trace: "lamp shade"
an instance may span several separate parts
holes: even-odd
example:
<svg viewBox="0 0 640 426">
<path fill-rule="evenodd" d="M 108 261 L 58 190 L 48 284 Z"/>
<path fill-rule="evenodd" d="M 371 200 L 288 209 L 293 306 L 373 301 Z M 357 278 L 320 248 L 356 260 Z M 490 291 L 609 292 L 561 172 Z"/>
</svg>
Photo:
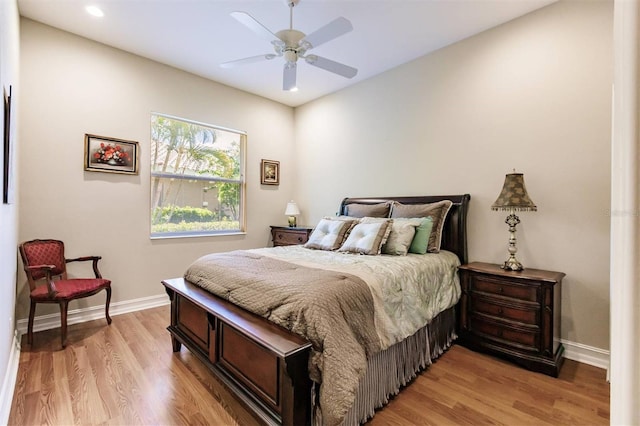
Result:
<svg viewBox="0 0 640 426">
<path fill-rule="evenodd" d="M 295 216 L 300 214 L 300 211 L 297 205 L 294 201 L 292 201 L 287 204 L 287 206 L 285 210 L 285 215 L 290 216 Z"/>
<path fill-rule="evenodd" d="M 526 189 L 522 173 L 511 173 L 506 175 L 502 190 L 497 199 L 491 207 L 492 210 L 537 211 L 537 207 L 530 198 Z"/>
</svg>

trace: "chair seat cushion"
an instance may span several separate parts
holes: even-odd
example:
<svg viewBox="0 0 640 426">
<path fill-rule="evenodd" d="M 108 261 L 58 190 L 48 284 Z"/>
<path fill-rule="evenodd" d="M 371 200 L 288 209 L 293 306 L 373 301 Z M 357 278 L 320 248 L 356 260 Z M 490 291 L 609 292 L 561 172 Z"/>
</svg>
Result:
<svg viewBox="0 0 640 426">
<path fill-rule="evenodd" d="M 45 300 L 72 299 L 89 295 L 102 289 L 110 286 L 111 281 L 106 279 L 71 279 L 67 280 L 61 280 L 55 281 L 55 285 L 57 293 L 53 298 L 49 297 L 47 285 L 41 285 L 36 287 L 30 294 L 31 298 L 35 300 Z"/>
</svg>

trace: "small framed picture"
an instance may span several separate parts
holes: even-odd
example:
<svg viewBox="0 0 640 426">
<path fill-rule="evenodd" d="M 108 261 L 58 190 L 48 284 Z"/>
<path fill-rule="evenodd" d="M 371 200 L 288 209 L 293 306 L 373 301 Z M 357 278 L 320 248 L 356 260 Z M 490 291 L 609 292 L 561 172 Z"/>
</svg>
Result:
<svg viewBox="0 0 640 426">
<path fill-rule="evenodd" d="M 138 142 L 107 137 L 89 134 L 85 134 L 84 170 L 89 171 L 93 171 L 130 174 L 138 174 L 138 168 L 139 146 Z"/>
<path fill-rule="evenodd" d="M 268 185 L 279 185 L 279 180 L 280 171 L 279 169 L 280 165 L 279 161 L 261 159 L 261 184 Z"/>
</svg>

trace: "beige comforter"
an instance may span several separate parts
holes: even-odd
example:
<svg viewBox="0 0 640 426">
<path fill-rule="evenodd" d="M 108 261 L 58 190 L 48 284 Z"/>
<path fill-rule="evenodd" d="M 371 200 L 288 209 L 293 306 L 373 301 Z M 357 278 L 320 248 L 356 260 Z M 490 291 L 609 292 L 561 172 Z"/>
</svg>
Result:
<svg viewBox="0 0 640 426">
<path fill-rule="evenodd" d="M 381 349 L 381 343 L 374 324 L 374 302 L 368 286 L 360 277 L 342 272 L 307 267 L 246 251 L 237 251 L 204 256 L 191 265 L 185 274 L 185 279 L 206 289 L 210 292 L 307 338 L 313 346 L 309 364 L 310 378 L 320 384 L 320 401 L 324 421 L 328 424 L 339 424 L 354 400 L 359 380 L 366 370 L 367 358 Z"/>
</svg>

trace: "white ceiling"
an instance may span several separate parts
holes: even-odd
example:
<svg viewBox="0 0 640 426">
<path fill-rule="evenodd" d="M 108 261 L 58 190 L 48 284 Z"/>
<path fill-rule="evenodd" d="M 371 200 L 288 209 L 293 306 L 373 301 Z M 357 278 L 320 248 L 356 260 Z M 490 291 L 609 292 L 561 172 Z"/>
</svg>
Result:
<svg viewBox="0 0 640 426">
<path fill-rule="evenodd" d="M 297 93 L 282 91 L 282 58 L 229 69 L 219 67 L 220 63 L 251 56 L 274 52 L 272 46 L 230 16 L 230 12 L 238 10 L 247 12 L 273 32 L 289 28 L 289 11 L 285 0 L 17 0 L 21 15 L 111 46 L 292 106 L 300 105 L 368 78 L 445 46 L 550 4 L 557 0 L 302 0 L 294 9 L 294 28 L 308 34 L 340 16 L 349 19 L 354 27 L 353 31 L 314 49 L 310 52 L 358 68 L 358 74 L 351 80 L 298 61 Z M 86 13 L 84 6 L 94 3 L 104 11 L 105 17 L 96 18 Z"/>
</svg>

